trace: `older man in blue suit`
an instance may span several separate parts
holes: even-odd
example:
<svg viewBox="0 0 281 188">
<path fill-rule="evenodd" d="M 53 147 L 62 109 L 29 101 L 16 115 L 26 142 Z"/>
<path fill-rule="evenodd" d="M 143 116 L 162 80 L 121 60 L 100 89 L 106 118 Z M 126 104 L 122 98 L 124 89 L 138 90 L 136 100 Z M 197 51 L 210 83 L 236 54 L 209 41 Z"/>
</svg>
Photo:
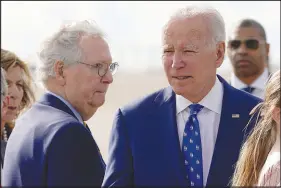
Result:
<svg viewBox="0 0 281 188">
<path fill-rule="evenodd" d="M 103 186 L 107 187 L 124 186 L 169 186 L 174 187 L 201 186 L 227 186 L 234 170 L 234 165 L 238 158 L 240 148 L 246 134 L 252 127 L 245 128 L 250 118 L 249 113 L 254 106 L 259 103 L 259 99 L 243 91 L 239 91 L 228 84 L 223 78 L 216 74 L 216 69 L 222 65 L 225 52 L 225 27 L 223 19 L 217 11 L 211 8 L 187 7 L 176 12 L 167 23 L 164 28 L 163 37 L 163 53 L 162 57 L 165 73 L 171 86 L 160 90 L 123 107 L 118 110 L 113 125 L 109 149 L 109 157 Z"/>
<path fill-rule="evenodd" d="M 40 100 L 34 104 L 31 108 L 16 121 L 15 127 L 7 145 L 4 164 L 3 175 L 3 186 L 79 186 L 101 186 L 104 175 L 105 168 L 105 164 L 100 154 L 99 149 L 88 127 L 84 122 L 91 118 L 96 111 L 105 102 L 105 95 L 109 85 L 113 80 L 112 76 L 117 67 L 117 63 L 112 63 L 112 59 L 107 42 L 104 39 L 102 31 L 95 25 L 88 21 L 81 21 L 64 27 L 52 36 L 45 44 L 40 54 L 42 64 L 41 69 L 42 80 L 47 90 Z"/>
</svg>

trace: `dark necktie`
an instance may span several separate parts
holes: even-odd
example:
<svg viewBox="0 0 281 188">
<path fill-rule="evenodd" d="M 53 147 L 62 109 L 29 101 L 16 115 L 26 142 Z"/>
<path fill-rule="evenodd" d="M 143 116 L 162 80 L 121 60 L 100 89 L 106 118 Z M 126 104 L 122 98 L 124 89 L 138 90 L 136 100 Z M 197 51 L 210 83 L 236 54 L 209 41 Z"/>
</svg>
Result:
<svg viewBox="0 0 281 188">
<path fill-rule="evenodd" d="M 254 87 L 249 86 L 245 88 L 243 88 L 241 89 L 251 94 L 255 89 Z"/>
<path fill-rule="evenodd" d="M 183 141 L 182 150 L 184 154 L 185 160 L 186 177 L 190 183 L 191 186 L 197 186 L 202 187 L 203 185 L 203 176 L 202 155 L 202 151 L 200 133 L 199 123 L 197 117 L 197 115 L 202 109 L 204 107 L 198 104 L 193 104 L 189 106 L 190 110 L 190 115 L 185 126 L 183 138 Z"/>
</svg>

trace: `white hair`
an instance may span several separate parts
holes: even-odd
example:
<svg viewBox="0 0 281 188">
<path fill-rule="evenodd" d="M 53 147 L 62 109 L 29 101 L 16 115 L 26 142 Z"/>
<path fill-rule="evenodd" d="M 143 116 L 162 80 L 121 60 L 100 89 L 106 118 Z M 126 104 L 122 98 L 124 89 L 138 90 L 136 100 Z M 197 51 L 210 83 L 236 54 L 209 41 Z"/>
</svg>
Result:
<svg viewBox="0 0 281 188">
<path fill-rule="evenodd" d="M 41 61 L 38 68 L 37 73 L 39 73 L 40 79 L 44 85 L 49 76 L 55 76 L 54 68 L 54 64 L 58 61 L 62 61 L 66 65 L 77 64 L 75 63 L 83 61 L 83 54 L 78 44 L 80 40 L 81 36 L 91 36 L 100 37 L 104 39 L 105 35 L 101 29 L 97 25 L 94 21 L 85 20 L 83 21 L 76 21 L 69 24 L 63 26 L 59 31 L 55 33 L 43 43 L 43 47 L 39 54 L 39 57 Z"/>
<path fill-rule="evenodd" d="M 187 7 L 180 9 L 173 14 L 170 19 L 171 20 L 177 18 L 189 18 L 197 16 L 202 16 L 202 17 L 206 24 L 208 31 L 210 34 L 211 38 L 208 39 L 211 40 L 211 44 L 216 44 L 219 42 L 223 42 L 226 40 L 226 36 L 225 25 L 224 20 L 220 13 L 215 9 L 211 7 L 207 6 L 187 6 Z M 205 42 L 210 43 L 210 40 Z"/>
<path fill-rule="evenodd" d="M 6 75 L 5 71 L 1 66 L 1 109 L 3 106 L 3 102 L 5 97 L 7 96 L 8 92 L 8 88 L 6 80 Z"/>
</svg>

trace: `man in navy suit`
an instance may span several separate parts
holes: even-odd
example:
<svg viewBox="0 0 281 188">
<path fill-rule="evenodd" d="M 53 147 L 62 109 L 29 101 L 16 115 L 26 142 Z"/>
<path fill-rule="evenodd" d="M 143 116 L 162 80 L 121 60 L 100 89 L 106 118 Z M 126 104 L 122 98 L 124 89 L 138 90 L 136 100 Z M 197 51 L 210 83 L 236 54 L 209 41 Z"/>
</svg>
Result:
<svg viewBox="0 0 281 188">
<path fill-rule="evenodd" d="M 225 28 L 223 19 L 217 11 L 211 8 L 187 7 L 176 12 L 165 25 L 162 38 L 163 46 L 162 62 L 170 86 L 142 98 L 117 110 L 112 129 L 109 148 L 109 158 L 103 183 L 103 187 L 128 186 L 169 186 L 174 187 L 201 186 L 227 186 L 234 170 L 234 165 L 238 158 L 241 145 L 251 127 L 245 128 L 250 118 L 249 114 L 253 107 L 259 103 L 259 99 L 243 91 L 238 90 L 229 85 L 223 78 L 216 74 L 216 70 L 223 62 L 225 51 Z"/>
<path fill-rule="evenodd" d="M 113 81 L 112 75 L 114 74 L 118 64 L 112 63 L 112 59 L 107 42 L 105 41 L 102 33 L 97 26 L 88 21 L 81 21 L 64 27 L 47 40 L 40 54 L 42 64 L 41 69 L 41 74 L 43 83 L 47 90 L 40 100 L 34 104 L 31 108 L 16 121 L 15 128 L 12 133 L 6 150 L 3 173 L 3 186 L 101 186 L 104 175 L 105 165 L 96 143 L 89 128 L 84 122 L 90 119 L 99 107 L 103 105 L 108 87 Z"/>
</svg>

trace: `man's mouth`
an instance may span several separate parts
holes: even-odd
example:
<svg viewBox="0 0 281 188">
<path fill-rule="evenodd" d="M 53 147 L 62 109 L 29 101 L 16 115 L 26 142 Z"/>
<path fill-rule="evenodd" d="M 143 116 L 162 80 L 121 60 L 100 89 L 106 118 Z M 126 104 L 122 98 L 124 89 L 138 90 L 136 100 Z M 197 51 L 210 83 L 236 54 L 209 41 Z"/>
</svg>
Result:
<svg viewBox="0 0 281 188">
<path fill-rule="evenodd" d="M 237 60 L 237 65 L 242 66 L 251 64 L 251 62 L 247 60 L 239 60 L 238 62 Z"/>
<path fill-rule="evenodd" d="M 180 80 L 184 80 L 190 78 L 192 78 L 192 76 L 173 76 L 173 78 Z"/>
<path fill-rule="evenodd" d="M 106 91 L 95 91 L 98 93 L 106 93 Z"/>
</svg>

